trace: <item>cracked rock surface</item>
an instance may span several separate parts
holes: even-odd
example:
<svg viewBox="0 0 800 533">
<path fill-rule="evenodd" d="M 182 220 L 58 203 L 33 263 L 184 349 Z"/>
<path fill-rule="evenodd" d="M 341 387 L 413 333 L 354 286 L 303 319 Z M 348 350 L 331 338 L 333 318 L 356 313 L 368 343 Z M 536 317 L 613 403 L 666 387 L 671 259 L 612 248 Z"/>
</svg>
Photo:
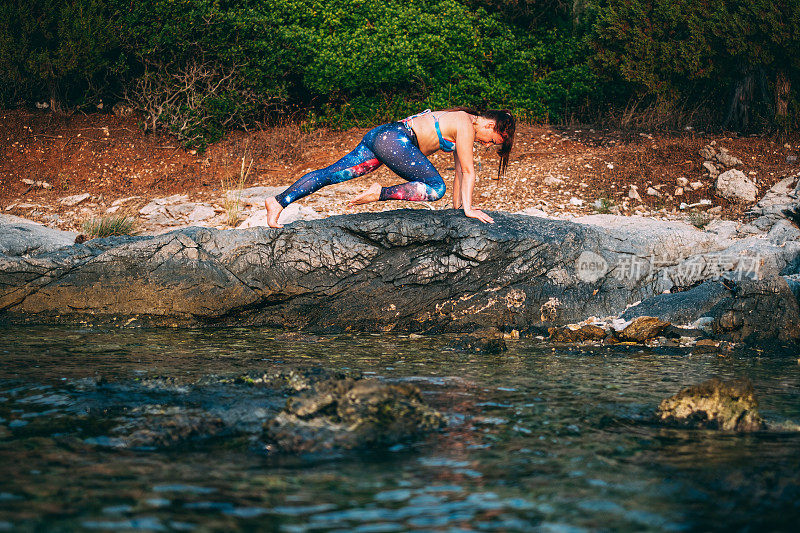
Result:
<svg viewBox="0 0 800 533">
<path fill-rule="evenodd" d="M 776 277 L 797 265 L 800 248 L 794 231 L 778 240 L 752 236 L 739 239 L 678 224 L 598 215 L 578 222 L 493 212 L 497 224 L 485 225 L 464 217 L 460 211 L 399 210 L 297 222 L 282 229 L 257 228 L 225 231 L 207 228 L 187 228 L 156 236 L 105 238 L 31 255 L 0 255 L 0 319 L 4 322 L 106 320 L 127 324 L 228 325 L 268 325 L 322 332 L 365 331 L 459 332 L 501 327 L 524 331 L 576 323 L 590 316 L 617 316 L 629 306 L 672 290 L 686 290 L 706 280 L 742 273 L 744 261 L 758 252 L 760 274 Z"/>
</svg>

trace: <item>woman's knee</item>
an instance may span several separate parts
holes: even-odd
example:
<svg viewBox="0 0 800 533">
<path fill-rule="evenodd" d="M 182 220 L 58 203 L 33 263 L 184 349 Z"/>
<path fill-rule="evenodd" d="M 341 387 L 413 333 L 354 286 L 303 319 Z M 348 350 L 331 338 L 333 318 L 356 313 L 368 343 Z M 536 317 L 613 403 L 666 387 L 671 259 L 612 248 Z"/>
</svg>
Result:
<svg viewBox="0 0 800 533">
<path fill-rule="evenodd" d="M 438 179 L 434 180 L 428 184 L 431 190 L 433 195 L 431 200 L 434 201 L 441 199 L 445 194 L 446 190 L 446 186 L 444 182 L 440 176 Z"/>
</svg>

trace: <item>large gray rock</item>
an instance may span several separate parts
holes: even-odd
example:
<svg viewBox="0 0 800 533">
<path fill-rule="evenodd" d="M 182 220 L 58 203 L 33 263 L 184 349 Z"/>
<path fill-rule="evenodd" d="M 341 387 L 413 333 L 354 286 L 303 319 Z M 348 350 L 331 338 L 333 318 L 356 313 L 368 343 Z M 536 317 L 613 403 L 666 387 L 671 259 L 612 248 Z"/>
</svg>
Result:
<svg viewBox="0 0 800 533">
<path fill-rule="evenodd" d="M 15 256 L 30 255 L 51 252 L 74 244 L 77 233 L 57 230 L 17 217 L 5 215 L 0 215 L 0 255 Z"/>
<path fill-rule="evenodd" d="M 787 214 L 800 206 L 797 189 L 800 185 L 800 175 L 795 175 L 784 179 L 772 186 L 767 192 L 747 213 L 747 217 L 751 222 L 747 225 L 758 232 L 770 232 L 776 224 L 781 223 L 791 231 L 798 232 L 797 226 L 790 223 L 787 219 Z M 798 239 L 798 233 L 794 233 L 794 239 Z"/>
<path fill-rule="evenodd" d="M 776 275 L 800 255 L 800 243 L 779 245 L 760 238 L 747 245 L 680 223 L 607 216 L 587 217 L 579 223 L 500 213 L 494 213 L 496 224 L 487 225 L 464 217 L 460 211 L 399 210 L 297 222 L 282 229 L 257 228 L 225 231 L 193 227 L 161 235 L 99 239 L 33 257 L 0 256 L 0 319 L 11 321 L 137 320 L 156 324 L 271 325 L 318 331 L 467 331 L 496 327 L 525 331 L 579 322 L 590 316 L 618 316 L 632 303 L 649 299 L 675 286 L 688 287 L 704 280 L 728 276 L 735 279 L 741 262 L 751 258 L 753 246 L 760 246 L 757 266 Z"/>
<path fill-rule="evenodd" d="M 791 341 L 800 340 L 800 310 L 796 299 L 785 278 L 780 276 L 773 276 L 759 280 L 743 280 L 735 285 L 732 295 L 723 299 L 708 312 L 708 316 L 713 317 L 712 328 L 716 337 L 736 342 Z"/>
<path fill-rule="evenodd" d="M 646 300 L 626 310 L 621 319 L 630 320 L 642 316 L 653 316 L 673 324 L 688 325 L 693 323 L 701 317 L 705 316 L 712 308 L 724 298 L 731 296 L 731 292 L 722 281 L 707 281 L 689 290 L 675 293 L 660 294 Z"/>
</svg>

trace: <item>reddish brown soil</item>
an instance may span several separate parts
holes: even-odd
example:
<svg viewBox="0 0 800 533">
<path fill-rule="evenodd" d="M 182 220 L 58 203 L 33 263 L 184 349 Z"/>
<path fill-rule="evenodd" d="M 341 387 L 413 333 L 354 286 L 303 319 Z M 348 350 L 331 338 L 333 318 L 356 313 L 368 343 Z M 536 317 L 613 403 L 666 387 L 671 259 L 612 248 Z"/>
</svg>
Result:
<svg viewBox="0 0 800 533">
<path fill-rule="evenodd" d="M 61 116 L 45 111 L 0 110 L 0 209 L 4 212 L 75 230 L 83 219 L 103 214 L 112 201 L 123 197 L 140 196 L 130 207 L 137 208 L 152 199 L 182 192 L 197 201 L 219 198 L 225 180 L 235 179 L 241 170 L 242 157 L 254 160 L 245 185 L 287 185 L 309 170 L 328 165 L 353 148 L 366 130 L 300 132 L 299 127 L 271 128 L 251 132 L 235 131 L 200 154 L 187 150 L 169 135 L 143 135 L 135 117 L 121 118 L 108 114 Z M 626 200 L 630 184 L 638 185 L 645 213 L 682 217 L 677 208 L 681 202 L 692 203 L 706 198 L 722 208 L 722 216 L 735 219 L 748 207 L 732 204 L 714 194 L 712 179 L 705 177 L 698 150 L 713 140 L 744 162 L 739 168 L 756 180 L 762 194 L 777 181 L 800 170 L 797 162 L 787 163 L 787 156 L 797 156 L 800 138 L 741 137 L 693 133 L 671 134 L 648 134 L 524 124 L 519 129 L 507 176 L 502 181 L 493 180 L 498 159 L 491 149 L 476 152 L 479 179 L 475 191 L 475 204 L 485 209 L 516 211 L 548 203 L 547 212 L 594 213 L 593 201 L 603 198 L 620 208 L 622 214 L 633 214 L 637 202 Z M 327 212 L 352 212 L 422 206 L 399 202 L 378 203 L 356 208 L 347 208 L 348 191 L 364 189 L 373 179 L 387 186 L 399 179 L 383 167 L 373 175 L 353 180 L 342 194 L 301 200 Z M 445 178 L 449 189 L 452 183 L 453 163 L 450 155 L 438 153 L 431 158 Z M 86 192 L 94 198 L 74 208 L 60 207 L 59 198 Z M 678 177 L 704 182 L 698 190 L 686 188 L 683 196 L 673 197 Z M 547 175 L 565 178 L 561 185 L 544 186 Z M 23 179 L 48 182 L 50 189 L 24 184 Z M 662 197 L 647 196 L 646 189 L 660 186 Z M 428 207 L 439 209 L 450 205 L 450 196 Z M 585 201 L 581 207 L 568 205 L 573 196 Z"/>
</svg>

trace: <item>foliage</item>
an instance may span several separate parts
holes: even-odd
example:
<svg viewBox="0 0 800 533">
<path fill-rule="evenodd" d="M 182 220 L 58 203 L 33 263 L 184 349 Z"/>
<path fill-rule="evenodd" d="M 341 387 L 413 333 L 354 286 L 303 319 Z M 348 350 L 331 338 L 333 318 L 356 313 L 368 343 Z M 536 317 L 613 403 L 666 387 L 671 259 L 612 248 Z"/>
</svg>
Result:
<svg viewBox="0 0 800 533">
<path fill-rule="evenodd" d="M 263 115 L 265 109 L 284 98 L 283 86 L 276 77 L 276 70 L 265 69 L 266 61 L 254 52 L 268 35 L 259 26 L 259 21 L 243 8 L 246 2 L 223 3 L 211 0 L 159 0 L 131 3 L 121 0 L 115 0 L 120 31 L 120 41 L 128 60 L 124 69 L 117 73 L 125 79 L 125 98 L 144 115 L 144 129 L 167 128 L 187 145 L 203 149 L 208 142 L 216 141 L 232 126 L 244 126 Z"/>
<path fill-rule="evenodd" d="M 629 93 L 641 98 L 647 96 L 664 112 L 671 112 L 688 101 L 705 102 L 721 110 L 716 122 L 742 129 L 762 128 L 771 124 L 788 125 L 790 114 L 797 117 L 797 109 L 788 110 L 791 86 L 800 82 L 800 57 L 796 52 L 800 47 L 800 0 L 780 0 L 776 2 L 763 0 L 609 0 L 607 8 L 601 10 L 592 39 L 595 52 L 594 65 L 605 74 L 608 82 L 618 81 L 629 84 Z"/>
<path fill-rule="evenodd" d="M 234 127 L 247 127 L 265 121 L 286 125 L 288 119 L 301 122 L 301 128 L 369 126 L 425 109 L 464 105 L 511 108 L 523 121 L 617 120 L 621 125 L 677 125 L 703 117 L 708 124 L 742 130 L 800 128 L 800 54 L 800 0 L 264 0 L 6 0 L 0 4 L 0 105 L 13 106 L 46 99 L 56 108 L 73 108 L 105 100 L 126 99 L 140 112 L 144 129 L 171 131 L 187 145 L 202 148 Z"/>
<path fill-rule="evenodd" d="M 107 78 L 116 54 L 116 41 L 107 4 L 102 0 L 4 0 L 0 5 L 0 103 L 13 104 L 24 99 L 49 101 L 55 109 L 85 104 L 97 99 L 110 82 Z"/>
<path fill-rule="evenodd" d="M 462 105 L 509 106 L 531 119 L 561 116 L 564 106 L 585 98 L 591 88 L 593 76 L 590 71 L 570 62 L 579 44 L 568 36 L 555 32 L 539 35 L 508 25 L 481 9 L 471 11 L 461 2 L 454 0 L 326 0 L 271 0 L 263 3 L 264 26 L 271 26 L 273 36 L 293 57 L 285 64 L 292 74 L 287 79 L 295 85 L 295 94 L 302 94 L 317 111 L 308 116 L 312 122 L 337 126 L 366 125 L 403 116 L 424 107 L 444 107 Z M 564 81 L 576 83 L 564 86 Z"/>
</svg>

